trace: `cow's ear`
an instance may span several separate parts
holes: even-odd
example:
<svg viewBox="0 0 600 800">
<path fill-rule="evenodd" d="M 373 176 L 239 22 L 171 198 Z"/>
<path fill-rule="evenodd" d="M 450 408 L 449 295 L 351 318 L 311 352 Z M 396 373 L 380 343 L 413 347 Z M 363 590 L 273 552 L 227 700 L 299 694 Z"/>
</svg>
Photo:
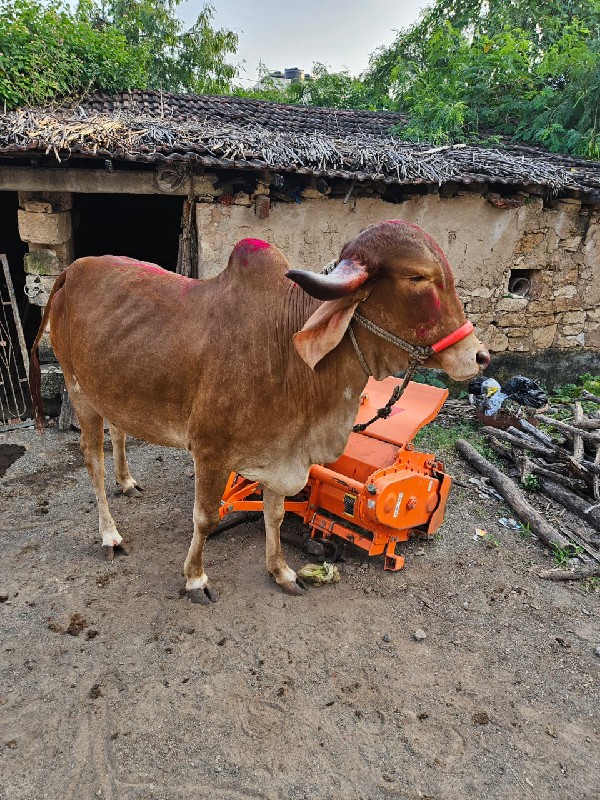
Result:
<svg viewBox="0 0 600 800">
<path fill-rule="evenodd" d="M 363 292 L 360 297 L 352 296 L 324 302 L 312 315 L 301 330 L 294 335 L 294 344 L 301 357 L 312 370 L 325 355 L 336 347 L 344 336 L 357 305 L 364 300 L 368 293 Z"/>
</svg>

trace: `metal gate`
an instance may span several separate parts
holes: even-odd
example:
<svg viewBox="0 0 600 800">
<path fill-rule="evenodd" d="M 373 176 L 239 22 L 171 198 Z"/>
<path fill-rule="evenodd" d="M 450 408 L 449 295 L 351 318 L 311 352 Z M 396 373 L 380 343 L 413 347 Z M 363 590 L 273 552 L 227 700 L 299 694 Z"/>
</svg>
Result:
<svg viewBox="0 0 600 800">
<path fill-rule="evenodd" d="M 28 377 L 28 368 L 27 349 L 19 315 L 7 258 L 5 254 L 0 254 L 2 269 L 0 276 L 0 424 L 19 423 L 24 419 L 27 405 L 26 400 Z"/>
</svg>

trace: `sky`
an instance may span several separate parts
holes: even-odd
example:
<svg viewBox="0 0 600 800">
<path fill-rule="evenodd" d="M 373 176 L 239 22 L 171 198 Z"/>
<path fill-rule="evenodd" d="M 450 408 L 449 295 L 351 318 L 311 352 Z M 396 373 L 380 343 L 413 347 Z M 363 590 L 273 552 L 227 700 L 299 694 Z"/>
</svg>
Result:
<svg viewBox="0 0 600 800">
<path fill-rule="evenodd" d="M 271 70 L 283 70 L 288 67 L 298 67 L 310 73 L 313 62 L 321 62 L 334 71 L 348 69 L 352 75 L 359 75 L 368 65 L 369 55 L 381 45 L 389 45 L 395 38 L 395 31 L 408 27 L 418 19 L 420 11 L 429 4 L 427 0 L 303 0 L 295 3 L 283 0 L 210 0 L 216 10 L 213 27 L 231 29 L 239 35 L 238 53 L 228 61 L 241 64 L 240 83 L 248 87 L 256 82 L 261 61 Z M 190 25 L 204 4 L 204 0 L 185 0 L 176 13 Z"/>
</svg>

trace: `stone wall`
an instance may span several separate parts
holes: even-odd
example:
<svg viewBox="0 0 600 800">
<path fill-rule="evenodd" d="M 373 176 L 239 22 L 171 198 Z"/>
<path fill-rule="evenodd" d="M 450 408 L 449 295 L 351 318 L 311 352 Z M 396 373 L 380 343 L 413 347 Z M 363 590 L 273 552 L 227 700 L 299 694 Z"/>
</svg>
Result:
<svg viewBox="0 0 600 800">
<path fill-rule="evenodd" d="M 72 196 L 70 192 L 50 191 L 19 191 L 18 225 L 20 238 L 29 245 L 29 252 L 24 255 L 24 268 L 26 275 L 25 291 L 30 303 L 41 308 L 42 314 L 57 275 L 73 261 Z M 40 341 L 39 355 L 41 367 L 41 389 L 48 411 L 57 410 L 61 401 L 63 383 L 62 372 L 51 347 L 47 331 Z"/>
<path fill-rule="evenodd" d="M 234 244 L 243 237 L 260 237 L 281 248 L 293 266 L 318 270 L 338 255 L 343 244 L 368 224 L 397 217 L 421 226 L 439 243 L 453 265 L 458 291 L 483 341 L 495 352 L 539 352 L 548 348 L 600 348 L 600 212 L 583 206 L 576 200 L 560 200 L 546 207 L 541 196 L 522 192 L 506 202 L 497 195 L 462 191 L 448 198 L 435 194 L 417 196 L 398 204 L 371 198 L 351 198 L 348 203 L 307 189 L 301 203 L 270 202 L 265 208 L 265 191 L 258 196 L 237 195 L 231 204 L 220 204 L 211 196 L 196 205 L 200 277 L 212 277 L 224 268 Z M 512 276 L 526 276 L 530 288 L 525 297 L 508 292 L 512 272 Z"/>
</svg>

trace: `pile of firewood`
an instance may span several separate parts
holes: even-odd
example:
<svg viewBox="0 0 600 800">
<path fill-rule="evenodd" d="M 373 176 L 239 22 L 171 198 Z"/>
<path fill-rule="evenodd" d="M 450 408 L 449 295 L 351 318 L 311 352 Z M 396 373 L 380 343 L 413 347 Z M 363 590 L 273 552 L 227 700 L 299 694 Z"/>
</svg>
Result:
<svg viewBox="0 0 600 800">
<path fill-rule="evenodd" d="M 600 398 L 583 391 L 580 401 L 572 404 L 572 418 L 567 421 L 543 414 L 537 414 L 535 420 L 546 428 L 547 433 L 524 419 L 518 421 L 519 427 L 510 427 L 506 431 L 490 427 L 481 428 L 490 446 L 501 456 L 516 465 L 522 486 L 538 489 L 587 524 L 578 526 L 577 534 L 572 529 L 557 531 L 527 499 L 519 486 L 463 440 L 457 441 L 457 449 L 481 474 L 485 475 L 523 523 L 528 524 L 533 533 L 548 546 L 561 549 L 570 548 L 585 563 L 580 570 L 544 576 L 557 578 L 580 577 L 588 575 L 600 575 Z M 585 402 L 594 409 L 586 416 L 581 402 Z"/>
</svg>

